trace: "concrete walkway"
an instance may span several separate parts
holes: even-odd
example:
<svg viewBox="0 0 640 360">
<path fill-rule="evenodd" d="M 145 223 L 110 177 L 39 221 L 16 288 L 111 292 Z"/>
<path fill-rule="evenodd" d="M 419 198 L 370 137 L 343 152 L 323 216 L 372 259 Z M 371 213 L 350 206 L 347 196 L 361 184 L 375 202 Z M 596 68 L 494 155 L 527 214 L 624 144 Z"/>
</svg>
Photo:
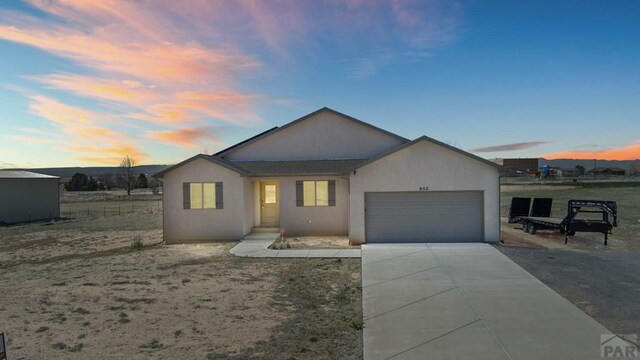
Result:
<svg viewBox="0 0 640 360">
<path fill-rule="evenodd" d="M 364 360 L 378 359 L 600 359 L 600 335 L 609 331 L 488 244 L 414 244 L 384 245 L 362 245 L 362 263 L 364 327 Z"/>
<path fill-rule="evenodd" d="M 244 238 L 241 242 L 230 250 L 231 254 L 243 257 L 267 257 L 290 258 L 361 258 L 361 249 L 329 249 L 307 250 L 292 249 L 284 250 L 272 250 L 267 248 L 281 236 L 277 233 L 251 233 Z"/>
</svg>

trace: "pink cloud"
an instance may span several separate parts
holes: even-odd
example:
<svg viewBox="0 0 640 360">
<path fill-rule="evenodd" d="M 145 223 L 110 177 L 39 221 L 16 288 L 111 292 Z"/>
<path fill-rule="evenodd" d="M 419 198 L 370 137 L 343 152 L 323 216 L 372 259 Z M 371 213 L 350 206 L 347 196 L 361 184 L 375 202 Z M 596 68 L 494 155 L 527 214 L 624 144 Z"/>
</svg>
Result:
<svg viewBox="0 0 640 360">
<path fill-rule="evenodd" d="M 94 69 L 95 75 L 61 73 L 29 77 L 52 88 L 70 92 L 76 95 L 124 105 L 130 108 L 127 112 L 139 114 L 138 118 L 161 123 L 180 121 L 204 121 L 207 117 L 244 126 L 254 125 L 261 120 L 254 110 L 254 100 L 259 97 L 236 91 L 238 75 L 261 68 L 259 61 L 227 44 L 219 42 L 205 44 L 195 38 L 189 23 L 211 23 L 206 14 L 179 10 L 191 7 L 177 6 L 174 2 L 156 3 L 109 1 L 90 2 L 69 0 L 56 1 L 32 0 L 32 5 L 64 21 L 54 23 L 14 13 L 6 17 L 5 24 L 0 23 L 0 39 L 29 45 L 71 60 L 86 68 Z M 185 92 L 204 93 L 223 93 L 232 95 L 209 103 L 197 102 L 196 108 L 185 111 Z M 205 1 L 193 4 L 206 9 Z M 239 105 L 239 99 L 245 100 Z"/>
<path fill-rule="evenodd" d="M 119 80 L 103 79 L 89 76 L 69 74 L 52 74 L 44 76 L 33 76 L 28 78 L 47 85 L 52 88 L 66 90 L 71 92 L 78 96 L 125 103 L 139 106 L 150 102 L 159 96 L 150 89 L 144 87 L 141 82 L 133 80 Z"/>
<path fill-rule="evenodd" d="M 564 151 L 540 155 L 540 157 L 552 160 L 553 159 L 580 159 L 589 160 L 593 159 L 604 160 L 633 160 L 640 159 L 640 143 L 616 148 L 592 151 Z"/>
<path fill-rule="evenodd" d="M 11 139 L 15 140 L 21 140 L 33 143 L 45 143 L 52 144 L 63 150 L 75 153 L 77 160 L 101 164 L 117 164 L 116 159 L 121 159 L 126 155 L 133 156 L 138 162 L 148 158 L 144 152 L 134 145 L 127 134 L 104 127 L 100 123 L 112 121 L 111 116 L 68 105 L 42 95 L 31 95 L 29 107 L 34 114 L 47 120 L 61 131 L 65 138 L 31 129 L 22 130 L 33 135 L 27 136 L 16 135 Z"/>
<path fill-rule="evenodd" d="M 125 155 L 132 157 L 138 164 L 145 162 L 148 158 L 147 154 L 136 147 L 124 142 L 115 142 L 115 143 L 103 146 L 72 146 L 68 148 L 76 154 L 74 158 L 79 161 L 97 164 L 101 164 L 115 166 L 119 164 Z"/>
<path fill-rule="evenodd" d="M 198 147 L 198 140 L 205 140 L 216 143 L 221 142 L 214 133 L 215 128 L 209 127 L 201 127 L 199 128 L 182 128 L 175 130 L 165 130 L 146 133 L 146 137 L 152 139 L 165 143 L 182 147 Z"/>
</svg>

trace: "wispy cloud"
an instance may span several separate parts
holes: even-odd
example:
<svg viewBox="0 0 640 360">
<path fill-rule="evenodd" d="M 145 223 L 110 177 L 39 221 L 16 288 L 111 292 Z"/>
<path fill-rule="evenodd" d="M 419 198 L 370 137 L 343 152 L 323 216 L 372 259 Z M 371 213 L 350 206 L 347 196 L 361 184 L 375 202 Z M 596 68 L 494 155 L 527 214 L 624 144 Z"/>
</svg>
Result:
<svg viewBox="0 0 640 360">
<path fill-rule="evenodd" d="M 398 66 L 419 62 L 420 62 L 432 55 L 428 52 L 424 51 L 405 51 L 401 52 L 397 51 L 387 51 L 378 52 L 367 57 L 363 57 L 344 60 L 345 65 L 346 63 L 348 77 L 357 80 L 364 80 L 373 76 L 383 69 L 393 65 Z"/>
<path fill-rule="evenodd" d="M 34 95 L 30 97 L 31 101 L 29 107 L 33 113 L 43 118 L 48 120 L 59 128 L 68 135 L 76 136 L 82 138 L 113 138 L 118 136 L 118 133 L 102 126 L 96 124 L 102 119 L 106 119 L 107 115 L 101 114 L 91 111 L 62 103 L 54 99 L 41 95 Z"/>
<path fill-rule="evenodd" d="M 539 156 L 550 160 L 557 159 L 580 159 L 589 160 L 593 159 L 606 160 L 633 160 L 640 159 L 640 142 L 619 148 L 614 148 L 590 151 L 566 151 L 544 154 Z"/>
<path fill-rule="evenodd" d="M 112 144 L 104 146 L 93 146 L 89 145 L 81 146 L 72 146 L 68 149 L 79 155 L 75 156 L 75 160 L 91 163 L 109 165 L 119 164 L 122 159 L 122 155 L 125 154 L 130 156 L 138 163 L 144 162 L 148 158 L 148 154 L 125 142 L 116 141 Z"/>
<path fill-rule="evenodd" d="M 347 67 L 348 77 L 359 80 L 368 79 L 387 67 L 425 61 L 431 54 L 432 49 L 450 42 L 456 39 L 462 16 L 462 7 L 458 2 L 433 0 L 429 1 L 409 0 L 374 1 L 349 1 L 350 7 L 357 9 L 359 14 L 367 14 L 362 16 L 365 20 L 350 22 L 362 26 L 361 41 L 366 44 L 369 50 L 360 52 L 360 56 L 345 60 Z M 366 43 L 371 37 L 375 37 L 374 41 Z M 392 21 L 385 21 L 390 16 Z"/>
<path fill-rule="evenodd" d="M 198 128 L 182 128 L 174 130 L 167 130 L 148 132 L 145 136 L 148 138 L 172 145 L 183 147 L 191 147 L 195 148 L 199 147 L 198 141 L 204 139 L 208 140 L 215 143 L 222 143 L 216 133 L 217 128 L 213 127 L 200 127 Z"/>
<path fill-rule="evenodd" d="M 159 96 L 152 87 L 146 86 L 139 81 L 133 80 L 122 80 L 108 79 L 76 74 L 71 74 L 58 73 L 42 76 L 28 76 L 27 78 L 45 85 L 49 88 L 65 90 L 81 97 L 93 98 L 106 101 L 125 104 L 137 107 L 143 107 L 158 100 Z"/>
<path fill-rule="evenodd" d="M 69 105 L 45 96 L 36 94 L 29 96 L 30 100 L 29 107 L 33 113 L 47 120 L 63 134 L 69 137 L 64 139 L 44 133 L 35 129 L 25 129 L 21 130 L 31 135 L 13 135 L 12 140 L 17 141 L 21 140 L 30 143 L 45 143 L 54 145 L 61 150 L 71 152 L 77 160 L 103 164 L 116 164 L 120 161 L 112 161 L 125 155 L 135 156 L 136 161 L 143 161 L 148 158 L 147 154 L 139 149 L 128 134 L 105 127 L 100 123 L 112 122 L 112 115 L 100 113 Z M 124 151 L 116 155 L 116 151 Z"/>
<path fill-rule="evenodd" d="M 468 151 L 473 152 L 483 153 L 492 152 L 500 152 L 520 150 L 527 149 L 531 148 L 550 143 L 550 141 L 532 141 L 530 142 L 525 142 L 506 144 L 483 147 L 471 149 Z"/>
</svg>

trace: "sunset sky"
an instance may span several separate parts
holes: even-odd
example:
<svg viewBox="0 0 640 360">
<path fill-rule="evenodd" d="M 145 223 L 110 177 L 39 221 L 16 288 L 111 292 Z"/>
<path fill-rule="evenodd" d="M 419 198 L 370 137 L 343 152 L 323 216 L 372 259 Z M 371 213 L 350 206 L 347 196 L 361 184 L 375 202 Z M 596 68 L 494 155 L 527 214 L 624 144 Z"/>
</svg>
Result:
<svg viewBox="0 0 640 360">
<path fill-rule="evenodd" d="M 0 168 L 107 165 L 116 165 L 125 154 L 144 164 L 171 164 L 201 152 L 212 153 L 269 128 L 283 124 L 326 106 L 412 139 L 424 134 L 486 158 L 518 157 L 640 159 L 640 1 L 423 1 L 329 0 L 325 1 L 101 0 L 8 0 L 0 2 Z"/>
</svg>

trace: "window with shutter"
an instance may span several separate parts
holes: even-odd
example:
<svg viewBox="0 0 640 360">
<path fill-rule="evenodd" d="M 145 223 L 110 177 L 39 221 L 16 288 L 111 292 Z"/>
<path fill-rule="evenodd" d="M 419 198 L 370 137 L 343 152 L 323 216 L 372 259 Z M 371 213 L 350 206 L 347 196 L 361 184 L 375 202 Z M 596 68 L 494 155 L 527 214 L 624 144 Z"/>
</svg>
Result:
<svg viewBox="0 0 640 360">
<path fill-rule="evenodd" d="M 216 182 L 214 183 L 183 183 L 183 209 L 222 209 L 223 207 L 222 182 Z"/>
<path fill-rule="evenodd" d="M 335 206 L 335 180 L 316 180 L 306 181 L 298 180 L 296 183 L 296 206 L 312 207 Z"/>
</svg>

